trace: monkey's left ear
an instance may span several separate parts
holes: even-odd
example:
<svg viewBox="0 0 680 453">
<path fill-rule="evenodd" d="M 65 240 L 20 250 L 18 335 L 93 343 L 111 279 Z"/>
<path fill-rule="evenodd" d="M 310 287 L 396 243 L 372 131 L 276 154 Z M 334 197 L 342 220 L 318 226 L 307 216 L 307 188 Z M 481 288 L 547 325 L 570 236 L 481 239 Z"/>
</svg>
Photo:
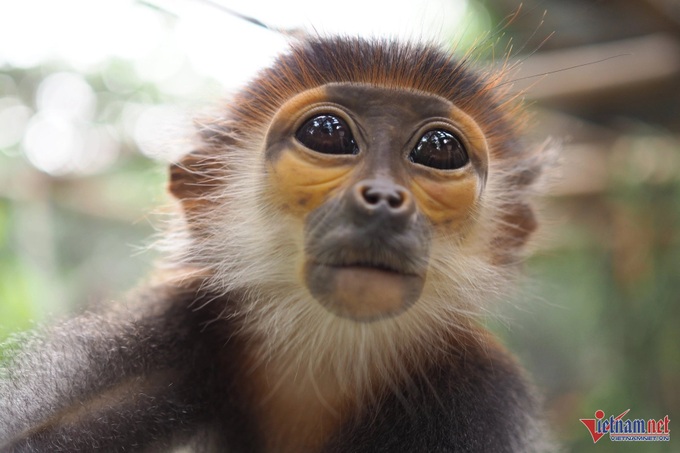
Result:
<svg viewBox="0 0 680 453">
<path fill-rule="evenodd" d="M 500 230 L 498 235 L 493 239 L 494 251 L 494 263 L 500 265 L 515 263 L 521 259 L 521 251 L 531 235 L 537 228 L 537 222 L 533 208 L 529 204 L 521 203 L 505 206 L 506 213 L 502 218 L 503 225 Z"/>
</svg>

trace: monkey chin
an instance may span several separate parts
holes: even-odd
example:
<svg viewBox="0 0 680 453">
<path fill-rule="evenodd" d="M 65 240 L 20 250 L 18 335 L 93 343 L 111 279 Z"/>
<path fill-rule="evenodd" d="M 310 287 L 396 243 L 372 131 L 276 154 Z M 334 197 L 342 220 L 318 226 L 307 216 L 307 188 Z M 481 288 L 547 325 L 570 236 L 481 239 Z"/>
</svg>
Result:
<svg viewBox="0 0 680 453">
<path fill-rule="evenodd" d="M 307 287 L 316 300 L 329 311 L 338 316 L 360 322 L 371 322 L 396 316 L 404 312 L 419 299 L 424 285 L 425 278 L 419 275 L 402 273 L 369 266 L 336 266 L 313 263 L 308 263 L 305 267 L 305 278 Z"/>
</svg>

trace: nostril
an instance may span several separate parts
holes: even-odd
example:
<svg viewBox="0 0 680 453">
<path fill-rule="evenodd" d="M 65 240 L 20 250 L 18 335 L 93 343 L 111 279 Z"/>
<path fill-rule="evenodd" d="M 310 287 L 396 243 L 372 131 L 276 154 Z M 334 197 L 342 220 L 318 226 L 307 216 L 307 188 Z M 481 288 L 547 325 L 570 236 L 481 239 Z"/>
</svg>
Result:
<svg viewBox="0 0 680 453">
<path fill-rule="evenodd" d="M 365 180 L 355 185 L 352 191 L 352 195 L 353 205 L 358 209 L 357 213 L 366 214 L 372 214 L 380 212 L 394 216 L 407 216 L 413 212 L 414 206 L 411 196 L 407 189 L 390 181 L 376 180 Z"/>
<path fill-rule="evenodd" d="M 373 190 L 372 191 L 370 187 L 366 187 L 362 189 L 361 194 L 364 200 L 370 205 L 375 205 L 379 204 L 382 198 L 380 192 Z"/>
<path fill-rule="evenodd" d="M 401 191 L 390 189 L 392 188 L 378 188 L 369 186 L 361 188 L 360 192 L 363 199 L 368 205 L 375 206 L 384 201 L 391 209 L 398 209 L 403 205 L 406 197 Z"/>
<path fill-rule="evenodd" d="M 388 194 L 387 199 L 389 206 L 394 209 L 398 208 L 402 206 L 404 201 L 404 197 L 402 193 L 398 192 L 396 192 Z"/>
</svg>

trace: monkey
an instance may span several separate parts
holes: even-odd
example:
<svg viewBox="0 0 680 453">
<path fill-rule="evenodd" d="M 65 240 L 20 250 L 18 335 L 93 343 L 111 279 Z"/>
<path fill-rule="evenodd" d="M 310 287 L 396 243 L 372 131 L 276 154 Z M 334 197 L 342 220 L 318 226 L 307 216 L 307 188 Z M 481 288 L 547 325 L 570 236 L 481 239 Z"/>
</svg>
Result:
<svg viewBox="0 0 680 453">
<path fill-rule="evenodd" d="M 530 145 L 522 132 L 525 119 L 520 100 L 510 93 L 504 73 L 474 68 L 470 56 L 456 57 L 436 45 L 334 36 L 301 38 L 226 102 L 214 116 L 198 121 L 196 147 L 170 166 L 169 191 L 178 201 L 178 214 L 164 241 L 168 261 L 149 281 L 119 301 L 29 335 L 7 350 L 0 376 L 0 452 L 181 451 L 212 452 L 514 452 L 551 451 L 536 390 L 520 364 L 479 321 L 489 302 L 507 294 L 520 271 L 528 240 L 537 227 L 533 197 L 546 163 L 546 147 Z"/>
</svg>

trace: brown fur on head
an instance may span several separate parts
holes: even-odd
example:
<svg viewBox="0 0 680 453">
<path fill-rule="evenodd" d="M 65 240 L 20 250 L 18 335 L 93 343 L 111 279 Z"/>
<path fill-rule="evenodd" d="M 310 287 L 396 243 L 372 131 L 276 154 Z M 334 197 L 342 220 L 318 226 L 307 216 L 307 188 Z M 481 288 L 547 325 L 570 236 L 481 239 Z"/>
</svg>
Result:
<svg viewBox="0 0 680 453">
<path fill-rule="evenodd" d="M 179 260 L 207 271 L 213 276 L 207 283 L 223 292 L 238 291 L 252 302 L 240 308 L 259 330 L 286 334 L 288 350 L 307 343 L 328 342 L 328 337 L 367 343 L 390 342 L 390 326 L 399 326 L 404 338 L 428 342 L 447 329 L 466 325 L 479 304 L 503 290 L 536 223 L 530 201 L 531 192 L 544 163 L 539 149 L 530 147 L 520 139 L 522 114 L 515 99 L 510 98 L 501 74 L 480 74 L 470 67 L 469 59 L 458 60 L 436 47 L 376 40 L 331 38 L 306 40 L 291 45 L 291 49 L 232 98 L 220 116 L 200 124 L 200 145 L 171 169 L 170 192 L 181 201 L 186 221 Z M 479 130 L 488 161 L 474 201 L 461 222 L 433 226 L 433 243 L 425 287 L 418 303 L 402 315 L 372 327 L 330 317 L 308 302 L 310 295 L 300 284 L 301 257 L 304 248 L 302 215 L 280 206 L 272 193 L 270 178 L 272 170 L 265 161 L 264 152 L 268 133 L 273 120 L 281 108 L 303 92 L 336 84 L 363 86 L 428 95 L 450 103 Z M 316 329 L 297 329 L 312 322 Z M 399 344 L 390 344 L 387 350 L 400 349 Z M 329 347 L 327 354 L 338 354 Z"/>
</svg>

